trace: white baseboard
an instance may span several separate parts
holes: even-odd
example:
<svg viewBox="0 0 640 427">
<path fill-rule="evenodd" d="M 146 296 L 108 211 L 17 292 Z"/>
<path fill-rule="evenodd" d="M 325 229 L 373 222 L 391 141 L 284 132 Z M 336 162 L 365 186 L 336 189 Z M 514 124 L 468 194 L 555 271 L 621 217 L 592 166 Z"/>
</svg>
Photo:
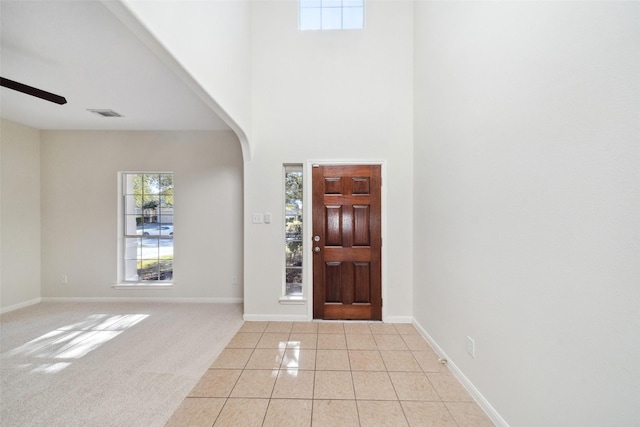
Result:
<svg viewBox="0 0 640 427">
<path fill-rule="evenodd" d="M 47 297 L 45 298 L 41 298 L 42 302 L 153 302 L 176 303 L 208 303 L 231 304 L 243 303 L 243 298 L 183 298 L 141 297 Z"/>
<path fill-rule="evenodd" d="M 282 315 L 260 314 L 245 314 L 243 317 L 245 321 L 289 321 L 300 322 L 319 321 L 316 319 L 309 319 L 307 315 Z M 413 317 L 409 316 L 389 316 L 383 321 L 386 323 L 413 323 Z"/>
<path fill-rule="evenodd" d="M 244 314 L 242 318 L 246 321 L 271 321 L 276 322 L 280 321 L 297 322 L 306 322 L 310 321 L 307 315 L 280 315 L 258 314 Z"/>
<path fill-rule="evenodd" d="M 426 331 L 414 318 L 412 324 L 416 327 L 416 328 L 429 343 L 437 354 L 443 359 L 448 360 L 446 365 L 454 376 L 458 379 L 464 388 L 468 391 L 471 396 L 493 422 L 497 427 L 510 427 L 507 423 L 473 384 L 464 374 L 449 358 L 444 351 Z"/>
<path fill-rule="evenodd" d="M 23 308 L 40 303 L 41 302 L 41 298 L 37 298 L 32 300 L 31 300 L 20 303 L 6 307 L 2 308 L 0 308 L 0 314 L 2 314 L 17 310 Z"/>
<path fill-rule="evenodd" d="M 410 316 L 387 316 L 384 321 L 386 323 L 413 323 L 414 319 Z"/>
</svg>

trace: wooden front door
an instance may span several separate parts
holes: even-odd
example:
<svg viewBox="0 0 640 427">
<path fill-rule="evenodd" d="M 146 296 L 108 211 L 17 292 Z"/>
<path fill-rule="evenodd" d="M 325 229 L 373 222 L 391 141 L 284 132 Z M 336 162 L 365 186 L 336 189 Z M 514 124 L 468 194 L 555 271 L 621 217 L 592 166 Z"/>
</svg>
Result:
<svg viewBox="0 0 640 427">
<path fill-rule="evenodd" d="M 313 279 L 314 319 L 343 319 L 382 320 L 381 271 L 381 165 L 346 165 L 332 166 L 314 165 L 312 173 L 313 199 L 313 234 L 312 238 L 313 258 Z"/>
</svg>

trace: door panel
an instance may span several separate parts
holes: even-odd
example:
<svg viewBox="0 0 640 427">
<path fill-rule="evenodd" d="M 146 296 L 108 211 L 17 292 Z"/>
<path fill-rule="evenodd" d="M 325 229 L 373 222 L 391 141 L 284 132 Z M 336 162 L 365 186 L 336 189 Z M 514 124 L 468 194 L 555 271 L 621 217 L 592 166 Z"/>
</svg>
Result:
<svg viewBox="0 0 640 427">
<path fill-rule="evenodd" d="M 325 246 L 342 246 L 342 226 L 341 222 L 343 217 L 342 206 L 325 206 Z"/>
<path fill-rule="evenodd" d="M 354 221 L 353 230 L 353 246 L 370 246 L 370 207 L 368 206 L 361 206 L 353 205 L 353 223 Z"/>
<path fill-rule="evenodd" d="M 370 301 L 370 291 L 369 286 L 366 286 L 366 284 L 370 283 L 370 270 L 371 264 L 368 262 L 354 262 L 354 268 L 355 278 L 354 282 L 355 286 L 355 295 L 354 302 L 359 303 L 366 303 Z"/>
<path fill-rule="evenodd" d="M 353 319 L 382 320 L 381 279 L 381 165 L 341 165 L 339 166 L 313 166 L 313 202 L 314 256 L 313 260 L 314 292 L 314 318 L 327 319 Z"/>
</svg>

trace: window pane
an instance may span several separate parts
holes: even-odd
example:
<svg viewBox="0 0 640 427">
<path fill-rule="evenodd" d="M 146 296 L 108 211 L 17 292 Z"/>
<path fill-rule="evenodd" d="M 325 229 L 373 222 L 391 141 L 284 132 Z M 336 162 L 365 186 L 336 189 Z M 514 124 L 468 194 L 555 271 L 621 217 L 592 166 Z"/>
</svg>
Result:
<svg viewBox="0 0 640 427">
<path fill-rule="evenodd" d="M 299 27 L 302 30 L 320 30 L 321 28 L 322 18 L 321 13 L 322 9 L 318 8 L 305 8 L 301 9 L 300 8 Z"/>
<path fill-rule="evenodd" d="M 138 213 L 139 212 L 135 209 L 141 209 L 142 207 L 142 195 L 126 195 L 125 198 L 125 213 L 130 214 L 134 213 Z"/>
<path fill-rule="evenodd" d="M 151 213 L 151 211 L 155 211 L 160 205 L 160 196 L 154 195 L 144 194 L 141 199 L 141 206 L 145 214 Z"/>
<path fill-rule="evenodd" d="M 324 30 L 345 29 L 364 29 L 364 0 L 300 0 L 300 17 L 299 28 L 302 30 L 316 30 L 320 29 Z"/>
<path fill-rule="evenodd" d="M 139 279 L 137 267 L 138 261 L 137 259 L 126 259 L 124 262 L 124 281 L 138 281 Z"/>
<path fill-rule="evenodd" d="M 136 234 L 139 235 L 150 235 L 153 231 L 153 227 L 151 224 L 140 222 L 137 226 Z"/>
<path fill-rule="evenodd" d="M 125 182 L 125 194 L 142 194 L 142 186 L 140 185 L 141 177 L 136 174 L 124 174 Z"/>
<path fill-rule="evenodd" d="M 359 7 L 350 7 L 343 9 L 343 29 L 364 29 L 364 19 L 363 8 Z"/>
<path fill-rule="evenodd" d="M 160 193 L 159 182 L 159 174 L 143 174 L 142 176 L 143 194 L 152 194 L 156 195 Z"/>
<path fill-rule="evenodd" d="M 342 29 L 342 8 L 322 8 L 322 30 L 338 29 Z"/>
<path fill-rule="evenodd" d="M 139 228 L 142 222 L 142 216 L 133 214 L 135 215 L 125 215 L 125 235 L 134 236 L 142 233 Z"/>
<path fill-rule="evenodd" d="M 158 265 L 157 260 L 138 260 L 137 265 L 137 272 L 139 280 L 158 280 Z"/>
<path fill-rule="evenodd" d="M 288 218 L 285 229 L 287 241 L 292 240 L 302 240 L 302 223 L 294 218 Z"/>
<path fill-rule="evenodd" d="M 287 222 L 285 228 L 286 240 L 287 242 L 292 241 L 302 241 L 302 224 L 300 220 L 295 220 L 292 222 Z"/>
<path fill-rule="evenodd" d="M 288 268 L 286 269 L 287 275 L 287 283 L 301 283 L 302 281 L 302 269 L 298 268 Z"/>
<path fill-rule="evenodd" d="M 159 258 L 159 238 L 141 238 L 141 252 L 140 259 L 147 260 L 151 259 L 156 260 Z"/>
<path fill-rule="evenodd" d="M 341 8 L 342 6 L 342 0 L 322 0 L 322 7 L 325 8 Z"/>
<path fill-rule="evenodd" d="M 172 236 L 173 234 L 173 224 L 164 224 L 160 223 L 157 228 L 156 231 L 156 235 L 165 236 Z"/>
<path fill-rule="evenodd" d="M 172 279 L 173 271 L 173 239 L 163 239 L 159 238 L 153 239 L 143 237 L 141 247 L 140 256 L 137 263 L 137 273 L 140 280 L 168 280 Z"/>
<path fill-rule="evenodd" d="M 140 255 L 140 247 L 141 239 L 135 238 L 126 238 L 125 241 L 124 260 L 135 260 L 139 259 Z"/>
<path fill-rule="evenodd" d="M 298 240 L 287 240 L 286 247 L 286 266 L 289 267 L 294 267 L 292 266 L 301 267 L 302 265 L 302 241 Z"/>
<path fill-rule="evenodd" d="M 124 257 L 124 280 L 133 281 L 138 281 L 138 275 L 137 264 L 140 257 L 140 239 L 136 238 L 125 238 Z"/>
<path fill-rule="evenodd" d="M 159 260 L 159 280 L 171 280 L 173 275 L 173 256 L 171 254 L 170 258 L 168 255 Z"/>
<path fill-rule="evenodd" d="M 159 200 L 159 208 L 171 208 L 173 205 L 173 197 L 171 196 L 160 196 L 158 200 Z"/>
<path fill-rule="evenodd" d="M 322 3 L 322 0 L 300 0 L 300 7 L 303 8 L 320 8 Z"/>
<path fill-rule="evenodd" d="M 168 235 L 172 235 L 173 229 L 173 225 L 162 224 L 155 222 L 151 223 L 145 223 L 138 227 L 137 232 L 138 235 L 148 236 L 150 237 L 155 236 Z"/>
<path fill-rule="evenodd" d="M 173 195 L 173 175 L 169 174 L 161 174 L 158 178 L 159 182 L 158 185 L 160 194 L 167 195 Z"/>
<path fill-rule="evenodd" d="M 137 264 L 138 269 L 137 269 L 139 280 L 168 280 L 172 279 L 173 273 L 173 256 L 164 256 L 163 258 L 147 260 L 139 260 Z"/>
<path fill-rule="evenodd" d="M 172 235 L 173 231 L 173 216 L 162 211 L 161 216 L 160 214 L 159 220 L 162 221 L 158 223 L 159 228 L 162 230 L 166 230 L 168 229 L 164 227 L 170 227 L 170 233 L 163 232 L 162 234 Z"/>
<path fill-rule="evenodd" d="M 302 270 L 294 268 L 287 268 L 286 273 L 286 295 L 292 296 L 295 295 L 302 295 Z"/>
</svg>

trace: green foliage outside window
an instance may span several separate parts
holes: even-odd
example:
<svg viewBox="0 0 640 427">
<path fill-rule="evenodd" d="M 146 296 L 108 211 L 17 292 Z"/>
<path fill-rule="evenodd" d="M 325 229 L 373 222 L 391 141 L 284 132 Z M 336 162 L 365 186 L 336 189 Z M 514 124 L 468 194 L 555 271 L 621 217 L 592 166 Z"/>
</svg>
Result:
<svg viewBox="0 0 640 427">
<path fill-rule="evenodd" d="M 302 295 L 302 290 L 303 242 L 303 175 L 301 166 L 285 166 L 285 280 L 286 284 L 285 291 L 285 295 Z"/>
</svg>

